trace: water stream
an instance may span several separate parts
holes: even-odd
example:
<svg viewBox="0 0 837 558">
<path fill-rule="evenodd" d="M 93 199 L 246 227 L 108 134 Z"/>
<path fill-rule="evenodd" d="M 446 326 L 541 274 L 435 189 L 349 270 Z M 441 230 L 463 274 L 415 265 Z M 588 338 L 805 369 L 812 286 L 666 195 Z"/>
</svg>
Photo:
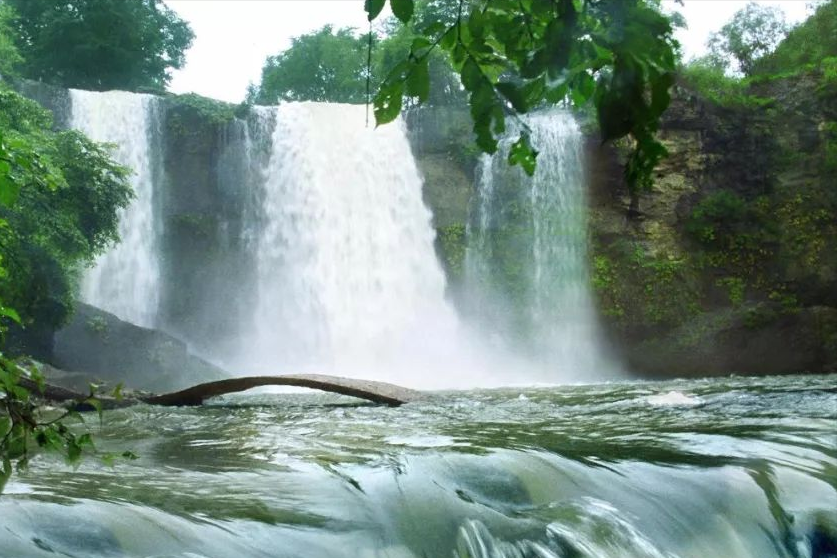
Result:
<svg viewBox="0 0 837 558">
<path fill-rule="evenodd" d="M 99 557 L 213 558 L 826 558 L 837 553 L 837 376 L 756 378 L 731 378 L 660 383 L 622 383 L 554 388 L 435 393 L 426 401 L 395 408 L 368 406 L 327 394 L 240 394 L 201 408 L 170 409 L 142 407 L 106 412 L 102 426 L 94 426 L 100 451 L 134 450 L 140 459 L 109 466 L 89 459 L 75 472 L 51 455 L 38 456 L 27 473 L 14 477 L 0 501 L 0 556 L 7 558 Z"/>
<path fill-rule="evenodd" d="M 258 278 L 258 303 L 254 315 L 254 332 L 245 351 L 247 369 L 259 371 L 320 371 L 427 387 L 433 375 L 444 378 L 444 371 L 460 361 L 464 346 L 457 344 L 459 325 L 453 308 L 445 298 L 445 276 L 434 254 L 430 212 L 421 200 L 422 183 L 401 121 L 377 129 L 366 127 L 364 106 L 315 103 L 300 103 L 274 108 L 276 121 L 271 157 L 264 175 L 263 224 L 257 236 Z"/>
<path fill-rule="evenodd" d="M 132 170 L 130 182 L 136 196 L 128 208 L 121 212 L 119 227 L 121 242 L 100 257 L 93 268 L 87 270 L 82 281 L 80 297 L 83 301 L 115 314 L 122 319 L 142 326 L 153 327 L 156 323 L 160 285 L 159 239 L 160 229 L 155 204 L 155 189 L 160 171 L 160 162 L 157 143 L 160 132 L 159 101 L 155 96 L 118 91 L 94 92 L 70 89 L 71 127 L 81 131 L 94 140 L 112 144 L 114 159 Z"/>
<path fill-rule="evenodd" d="M 591 294 L 588 270 L 586 186 L 582 156 L 582 134 L 572 115 L 567 111 L 551 110 L 528 115 L 526 122 L 530 128 L 532 145 L 539 151 L 535 175 L 530 178 L 518 167 L 510 167 L 507 161 L 509 148 L 516 137 L 513 129 L 494 156 L 483 155 L 477 170 L 478 186 L 468 230 L 465 283 L 466 305 L 471 318 L 477 320 L 486 333 L 505 345 L 527 354 L 540 372 L 536 375 L 545 381 L 568 381 L 607 377 L 617 371 L 601 338 Z"/>
</svg>

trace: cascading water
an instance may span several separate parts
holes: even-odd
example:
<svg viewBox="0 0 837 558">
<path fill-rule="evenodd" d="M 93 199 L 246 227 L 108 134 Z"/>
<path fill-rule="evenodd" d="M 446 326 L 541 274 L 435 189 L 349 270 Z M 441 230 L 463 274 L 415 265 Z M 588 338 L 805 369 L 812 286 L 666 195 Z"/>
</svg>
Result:
<svg viewBox="0 0 837 558">
<path fill-rule="evenodd" d="M 504 140 L 495 156 L 483 156 L 478 171 L 478 192 L 469 227 L 466 266 L 467 311 L 496 339 L 507 346 L 523 348 L 542 370 L 539 377 L 546 381 L 589 380 L 609 375 L 611 367 L 600 342 L 595 312 L 588 286 L 586 204 L 580 130 L 572 116 L 564 111 L 546 111 L 527 118 L 532 141 L 539 153 L 536 174 L 530 179 L 518 168 L 510 168 L 507 162 L 508 150 L 514 134 Z"/>
<path fill-rule="evenodd" d="M 428 386 L 427 371 L 451 364 L 456 348 L 457 318 L 445 299 L 445 279 L 434 253 L 430 213 L 421 199 L 422 182 L 414 162 L 402 121 L 376 129 L 366 127 L 364 106 L 308 103 L 276 107 L 276 126 L 273 138 L 273 151 L 266 174 L 263 220 L 258 242 L 258 307 L 256 311 L 254 343 L 245 357 L 249 367 L 261 372 L 317 370 Z"/>
<path fill-rule="evenodd" d="M 159 230 L 154 213 L 155 180 L 154 147 L 158 123 L 157 99 L 153 96 L 116 91 L 96 92 L 70 90 L 71 102 L 71 127 L 81 131 L 94 140 L 114 144 L 113 158 L 133 171 L 130 181 L 135 193 L 135 198 L 127 209 L 121 212 L 119 230 L 121 241 L 98 259 L 94 267 L 88 270 L 83 279 L 80 294 L 83 301 L 113 313 L 122 319 L 147 327 L 155 326 L 157 316 L 160 275 L 157 247 Z"/>
</svg>

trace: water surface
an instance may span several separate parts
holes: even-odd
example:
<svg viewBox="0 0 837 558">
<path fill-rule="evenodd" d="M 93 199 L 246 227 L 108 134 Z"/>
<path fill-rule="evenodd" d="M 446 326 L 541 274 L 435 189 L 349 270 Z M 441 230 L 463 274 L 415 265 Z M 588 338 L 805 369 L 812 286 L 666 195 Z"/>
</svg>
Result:
<svg viewBox="0 0 837 558">
<path fill-rule="evenodd" d="M 74 471 L 51 456 L 39 456 L 25 475 L 15 477 L 0 500 L 0 555 L 4 558 L 49 557 L 385 557 L 389 558 L 772 557 L 834 556 L 837 529 L 837 377 L 795 377 L 612 384 L 439 393 L 422 402 L 394 408 L 366 405 L 328 394 L 240 394 L 201 408 L 173 409 L 143 406 L 106 413 L 103 426 L 94 428 L 101 451 L 133 450 L 140 459 L 110 467 L 90 459 Z"/>
</svg>

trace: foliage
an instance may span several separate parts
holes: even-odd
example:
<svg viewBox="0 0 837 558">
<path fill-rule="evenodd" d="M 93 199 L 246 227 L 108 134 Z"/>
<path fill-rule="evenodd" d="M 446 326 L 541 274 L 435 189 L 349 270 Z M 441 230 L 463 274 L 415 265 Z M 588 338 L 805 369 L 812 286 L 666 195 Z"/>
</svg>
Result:
<svg viewBox="0 0 837 558">
<path fill-rule="evenodd" d="M 707 44 L 711 56 L 725 65 L 731 57 L 735 62 L 734 70 L 745 75 L 752 75 L 757 61 L 772 52 L 787 34 L 788 27 L 784 19 L 784 12 L 778 7 L 760 5 L 751 1 L 743 9 L 738 11 L 729 22 L 722 27 L 720 31 L 711 35 Z"/>
<path fill-rule="evenodd" d="M 771 280 L 764 276 L 764 264 L 775 255 L 781 235 L 777 222 L 772 218 L 773 202 L 767 195 L 749 200 L 730 190 L 721 190 L 705 196 L 692 211 L 685 223 L 685 231 L 690 238 L 696 241 L 702 250 L 695 253 L 700 265 L 706 265 L 726 270 L 740 276 L 750 276 L 755 284 L 762 286 Z"/>
<path fill-rule="evenodd" d="M 201 96 L 194 93 L 186 93 L 188 94 L 175 95 L 171 96 L 173 106 L 178 107 L 186 107 L 195 111 L 203 119 L 212 125 L 220 125 L 225 124 L 233 120 L 237 114 L 238 106 L 233 104 Z"/>
<path fill-rule="evenodd" d="M 6 160 L 0 163 L 0 173 L 7 173 L 0 186 L 5 207 L 0 207 L 0 216 L 5 224 L 0 229 L 0 257 L 7 270 L 0 277 L 0 298 L 17 309 L 24 326 L 36 321 L 40 326 L 55 327 L 64 323 L 72 308 L 75 277 L 80 266 L 90 262 L 109 245 L 118 240 L 118 209 L 127 206 L 132 194 L 127 179 L 128 170 L 111 161 L 108 148 L 91 141 L 76 131 L 51 132 L 51 115 L 35 103 L 10 90 L 0 89 L 0 131 L 6 146 Z"/>
<path fill-rule="evenodd" d="M 604 141 L 631 136 L 636 145 L 626 165 L 626 176 L 631 190 L 650 187 L 652 169 L 666 151 L 654 137 L 661 114 L 669 104 L 675 66 L 674 43 L 670 20 L 660 13 L 656 2 L 649 0 L 524 0 L 517 2 L 459 1 L 455 20 L 449 23 L 434 21 L 420 27 L 412 43 L 409 55 L 393 68 L 383 82 L 373 102 L 378 125 L 392 121 L 401 111 L 404 96 L 425 102 L 429 94 L 429 56 L 439 48 L 447 54 L 468 93 L 477 144 L 487 154 L 496 152 L 498 136 L 504 132 L 507 114 L 514 117 L 545 105 L 570 101 L 578 106 L 594 102 Z M 531 145 L 525 126 L 509 155 L 509 163 L 520 165 L 532 175 L 537 154 Z M 395 0 L 390 3 L 394 14 L 406 25 L 414 12 L 413 0 Z M 367 0 L 366 9 L 370 22 L 378 16 L 387 0 Z"/>
<path fill-rule="evenodd" d="M 603 313 L 615 319 L 616 323 L 648 328 L 673 326 L 681 323 L 699 311 L 700 288 L 695 284 L 693 270 L 687 257 L 680 257 L 666 253 L 655 254 L 642 244 L 620 240 L 605 251 L 596 246 L 592 264 L 592 284 L 598 296 Z"/>
<path fill-rule="evenodd" d="M 274 104 L 280 101 L 323 101 L 353 103 L 365 102 L 366 88 L 366 52 L 368 37 L 358 37 L 350 27 L 336 30 L 327 25 L 319 30 L 293 39 L 290 48 L 274 56 L 268 57 L 262 71 L 262 79 L 255 101 L 260 104 Z"/>
<path fill-rule="evenodd" d="M 44 419 L 25 384 L 34 385 L 36 389 L 43 391 L 43 378 L 35 366 L 23 367 L 0 352 L 0 493 L 16 467 L 19 471 L 27 465 L 32 443 L 40 447 L 60 451 L 69 462 L 77 462 L 85 448 L 93 447 L 89 433 L 75 434 L 64 424 L 67 419 L 81 416 L 71 411 Z M 15 138 L 7 139 L 4 134 L 0 134 L 0 229 L 7 232 L 11 224 L 2 216 L 11 212 L 16 201 L 25 196 L 26 190 L 33 187 L 40 187 L 56 191 L 61 185 L 57 182 L 59 176 L 50 172 L 47 168 L 42 154 Z M 20 318 L 15 310 L 6 306 L 6 298 L 0 298 L 0 345 L 2 345 L 10 321 L 20 323 Z M 0 277 L 5 279 L 7 272 L 4 259 L 0 259 Z M 95 407 L 100 403 L 92 395 L 86 402 Z"/>
<path fill-rule="evenodd" d="M 828 57 L 837 57 L 837 1 L 831 0 L 818 6 L 816 12 L 804 22 L 792 29 L 778 46 L 774 52 L 758 60 L 755 64 L 755 72 L 762 74 L 773 74 L 797 70 L 804 67 L 818 64 Z"/>
<path fill-rule="evenodd" d="M 681 80 L 705 99 L 720 106 L 746 108 L 762 108 L 773 103 L 771 99 L 759 97 L 751 93 L 748 80 L 727 75 L 724 70 L 713 57 L 702 57 L 693 60 L 681 69 Z"/>
<path fill-rule="evenodd" d="M 10 7 L 0 2 L 0 76 L 8 76 L 16 74 L 17 66 L 23 61 L 14 42 L 13 33 L 10 23 L 14 13 Z"/>
<path fill-rule="evenodd" d="M 160 0 L 69 0 L 58 2 L 51 0 L 4 0 L 18 12 L 13 21 L 17 44 L 25 60 L 21 69 L 25 76 L 63 86 L 95 90 L 148 88 L 162 91 L 170 79 L 169 69 L 182 67 L 185 62 L 185 52 L 190 46 L 194 36 L 187 23 L 181 19 Z"/>
<path fill-rule="evenodd" d="M 359 35 L 354 28 L 335 29 L 329 25 L 311 33 L 293 39 L 291 47 L 277 55 L 268 57 L 263 68 L 260 87 L 248 87 L 247 103 L 274 104 L 281 101 L 306 101 L 364 103 L 372 87 L 377 85 L 389 69 L 409 55 L 417 21 L 451 20 L 450 4 L 436 0 L 420 1 L 415 4 L 415 20 L 410 26 L 397 25 L 394 18 L 385 21 L 377 33 Z M 428 103 L 433 104 L 445 104 L 462 98 L 461 87 L 448 62 L 440 51 L 429 56 L 428 71 L 434 85 L 429 94 Z M 372 53 L 368 52 L 370 37 L 373 44 Z"/>
<path fill-rule="evenodd" d="M 90 432 L 76 433 L 68 427 L 68 420 L 84 422 L 81 414 L 73 410 L 61 412 L 48 412 L 39 407 L 33 398 L 32 392 L 44 392 L 44 381 L 42 375 L 35 365 L 23 366 L 0 353 L 0 464 L 0 493 L 14 471 L 26 468 L 33 446 L 62 454 L 70 465 L 79 461 L 83 453 L 95 449 Z M 90 396 L 76 404 L 95 408 L 101 412 L 101 405 L 94 395 L 92 386 Z"/>
<path fill-rule="evenodd" d="M 437 229 L 438 240 L 441 254 L 445 264 L 445 268 L 448 272 L 451 278 L 455 280 L 461 278 L 464 272 L 465 259 L 466 255 L 466 227 L 461 222 Z"/>
</svg>

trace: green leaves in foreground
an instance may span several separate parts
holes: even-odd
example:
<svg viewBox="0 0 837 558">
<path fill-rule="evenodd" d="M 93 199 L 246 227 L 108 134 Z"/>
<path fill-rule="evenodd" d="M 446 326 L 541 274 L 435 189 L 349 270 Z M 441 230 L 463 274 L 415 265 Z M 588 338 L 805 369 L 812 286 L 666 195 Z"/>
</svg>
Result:
<svg viewBox="0 0 837 558">
<path fill-rule="evenodd" d="M 450 3 L 448 11 L 455 11 L 452 25 L 432 22 L 419 26 L 409 55 L 392 69 L 384 80 L 373 102 L 378 125 L 392 121 L 400 114 L 404 95 L 423 103 L 429 89 L 429 76 L 426 70 L 427 55 L 436 48 L 444 51 L 468 94 L 477 145 L 485 153 L 495 153 L 498 137 L 506 131 L 506 118 L 517 119 L 529 111 L 552 105 L 595 106 L 604 142 L 631 137 L 634 148 L 625 172 L 631 191 L 649 186 L 653 168 L 666 151 L 655 138 L 660 117 L 669 104 L 675 66 L 673 30 L 669 19 L 659 11 L 656 0 L 521 0 L 517 2 L 460 1 Z M 537 152 L 531 147 L 524 122 L 520 122 L 521 135 L 510 150 L 509 163 L 520 165 L 529 175 L 535 171 Z M 404 24 L 410 23 L 414 9 L 412 0 L 389 0 L 394 14 Z M 371 22 L 383 9 L 386 0 L 367 0 L 366 9 Z"/>
</svg>

